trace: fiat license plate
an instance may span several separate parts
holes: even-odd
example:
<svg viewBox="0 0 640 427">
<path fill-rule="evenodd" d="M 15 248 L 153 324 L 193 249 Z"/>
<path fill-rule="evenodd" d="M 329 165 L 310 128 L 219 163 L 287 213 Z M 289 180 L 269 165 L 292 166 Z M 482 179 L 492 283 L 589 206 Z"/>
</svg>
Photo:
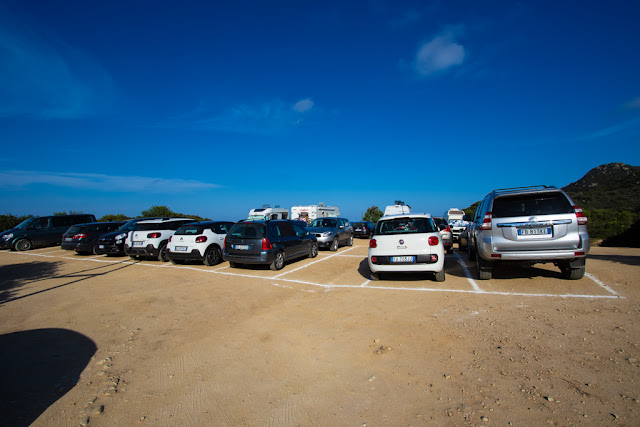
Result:
<svg viewBox="0 0 640 427">
<path fill-rule="evenodd" d="M 392 257 L 391 260 L 392 263 L 410 263 L 415 262 L 415 257 L 413 256 L 395 256 L 397 257 Z"/>
<path fill-rule="evenodd" d="M 543 228 L 521 228 L 517 230 L 518 235 L 522 236 L 535 235 L 550 235 L 551 233 L 551 229 L 550 227 L 547 227 Z"/>
</svg>

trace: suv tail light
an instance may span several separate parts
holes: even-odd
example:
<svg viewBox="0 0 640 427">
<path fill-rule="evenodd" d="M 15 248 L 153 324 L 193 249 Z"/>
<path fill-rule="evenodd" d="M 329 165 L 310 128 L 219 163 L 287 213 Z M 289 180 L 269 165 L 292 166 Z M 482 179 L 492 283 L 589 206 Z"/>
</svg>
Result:
<svg viewBox="0 0 640 427">
<path fill-rule="evenodd" d="M 577 206 L 573 206 L 574 211 L 576 215 L 578 225 L 586 225 L 588 221 L 588 219 L 584 214 L 581 208 Z"/>
<path fill-rule="evenodd" d="M 196 243 L 203 243 L 207 241 L 207 237 L 205 236 L 198 236 L 195 240 Z"/>
<path fill-rule="evenodd" d="M 375 248 L 377 247 L 377 243 L 376 239 L 371 239 L 369 243 L 369 247 L 371 248 Z"/>
<path fill-rule="evenodd" d="M 273 248 L 270 242 L 267 238 L 263 238 L 262 243 L 262 250 L 270 250 Z"/>
<path fill-rule="evenodd" d="M 487 212 L 485 215 L 481 225 L 481 229 L 484 230 L 491 230 L 492 228 L 492 212 Z"/>
<path fill-rule="evenodd" d="M 434 236 L 430 236 L 428 240 L 428 244 L 431 246 L 435 246 L 438 245 L 439 241 L 438 237 Z"/>
<path fill-rule="evenodd" d="M 159 238 L 161 237 L 161 233 L 157 232 L 153 232 L 155 233 L 149 233 L 147 236 L 147 238 Z"/>
</svg>

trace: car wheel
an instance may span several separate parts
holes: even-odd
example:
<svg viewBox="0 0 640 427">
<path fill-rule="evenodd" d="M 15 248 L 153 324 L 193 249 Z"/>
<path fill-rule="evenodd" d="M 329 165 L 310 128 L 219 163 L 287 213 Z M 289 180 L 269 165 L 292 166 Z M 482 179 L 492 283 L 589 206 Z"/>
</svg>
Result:
<svg viewBox="0 0 640 427">
<path fill-rule="evenodd" d="M 93 249 L 92 251 L 94 255 L 99 255 L 98 252 L 98 245 L 94 245 Z"/>
<path fill-rule="evenodd" d="M 310 258 L 314 258 L 317 257 L 318 253 L 318 248 L 317 243 L 314 242 L 311 244 L 309 256 Z"/>
<path fill-rule="evenodd" d="M 219 247 L 215 246 L 210 246 L 205 253 L 204 260 L 204 264 L 208 266 L 212 266 L 217 264 L 221 262 L 222 258 L 222 255 L 220 250 Z"/>
<path fill-rule="evenodd" d="M 353 240 L 354 242 L 353 236 L 350 236 L 348 240 L 348 246 L 353 246 Z"/>
<path fill-rule="evenodd" d="M 484 268 L 481 264 L 482 262 L 480 257 L 476 252 L 475 256 L 476 262 L 476 271 L 479 279 L 482 280 L 490 280 L 492 277 L 492 272 L 491 268 Z"/>
<path fill-rule="evenodd" d="M 282 251 L 278 251 L 280 252 L 277 252 L 274 260 L 271 264 L 270 266 L 271 270 L 277 271 L 282 269 L 284 266 L 284 254 Z"/>
<path fill-rule="evenodd" d="M 380 280 L 380 274 L 378 273 L 371 272 L 370 275 L 371 275 L 371 279 L 372 281 L 376 281 Z"/>
<path fill-rule="evenodd" d="M 568 267 L 567 268 L 562 270 L 563 277 L 566 279 L 571 280 L 578 280 L 584 277 L 586 270 L 585 265 L 581 267 L 574 268 Z"/>
<path fill-rule="evenodd" d="M 445 272 L 444 267 L 441 271 L 437 272 L 434 273 L 434 278 L 436 282 L 444 282 L 445 280 Z"/>
<path fill-rule="evenodd" d="M 337 251 L 339 246 L 339 242 L 337 236 L 332 242 L 329 249 L 331 250 L 329 251 Z"/>
<path fill-rule="evenodd" d="M 229 264 L 230 268 L 238 268 L 239 264 L 235 262 L 230 261 Z"/>
<path fill-rule="evenodd" d="M 448 253 L 446 254 L 453 254 L 454 252 L 452 247 L 448 248 L 446 252 Z"/>
<path fill-rule="evenodd" d="M 32 249 L 32 244 L 30 240 L 26 239 L 20 239 L 15 243 L 14 248 L 15 250 L 20 251 L 27 251 L 31 249 Z"/>
<path fill-rule="evenodd" d="M 169 260 L 168 253 L 168 249 L 166 244 L 162 246 L 161 245 L 157 258 L 158 260 L 164 262 L 168 262 Z"/>
</svg>

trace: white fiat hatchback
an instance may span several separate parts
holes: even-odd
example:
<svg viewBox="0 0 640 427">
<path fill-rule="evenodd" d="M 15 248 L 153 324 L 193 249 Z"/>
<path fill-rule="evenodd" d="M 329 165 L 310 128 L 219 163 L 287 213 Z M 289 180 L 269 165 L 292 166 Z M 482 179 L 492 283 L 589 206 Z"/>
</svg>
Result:
<svg viewBox="0 0 640 427">
<path fill-rule="evenodd" d="M 433 272 L 436 281 L 441 282 L 445 280 L 444 262 L 445 256 L 444 246 L 437 228 L 430 214 L 401 214 L 385 216 L 378 221 L 368 249 L 368 261 L 372 280 L 378 280 L 382 273 L 405 272 Z"/>
</svg>

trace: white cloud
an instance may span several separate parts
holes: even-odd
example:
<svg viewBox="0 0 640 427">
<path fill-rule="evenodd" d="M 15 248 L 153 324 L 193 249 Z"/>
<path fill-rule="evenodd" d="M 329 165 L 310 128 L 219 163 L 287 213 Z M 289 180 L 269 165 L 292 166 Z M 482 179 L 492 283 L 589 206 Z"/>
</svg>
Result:
<svg viewBox="0 0 640 427">
<path fill-rule="evenodd" d="M 111 192 L 129 192 L 174 193 L 208 190 L 222 187 L 219 185 L 193 180 L 157 178 L 151 177 L 129 176 L 112 176 L 100 174 L 66 173 L 12 170 L 14 171 L 0 171 L 0 188 L 11 189 L 18 189 L 29 185 L 42 184 L 78 189 Z"/>
<path fill-rule="evenodd" d="M 302 113 L 306 112 L 310 110 L 314 107 L 314 102 L 310 99 L 305 99 L 298 101 L 293 107 L 294 110 L 298 112 Z"/>
<path fill-rule="evenodd" d="M 428 76 L 444 71 L 452 67 L 461 65 L 464 61 L 465 57 L 465 48 L 461 45 L 455 42 L 453 34 L 450 33 L 438 36 L 421 46 L 416 55 L 414 65 L 414 69 L 419 75 Z"/>
</svg>

